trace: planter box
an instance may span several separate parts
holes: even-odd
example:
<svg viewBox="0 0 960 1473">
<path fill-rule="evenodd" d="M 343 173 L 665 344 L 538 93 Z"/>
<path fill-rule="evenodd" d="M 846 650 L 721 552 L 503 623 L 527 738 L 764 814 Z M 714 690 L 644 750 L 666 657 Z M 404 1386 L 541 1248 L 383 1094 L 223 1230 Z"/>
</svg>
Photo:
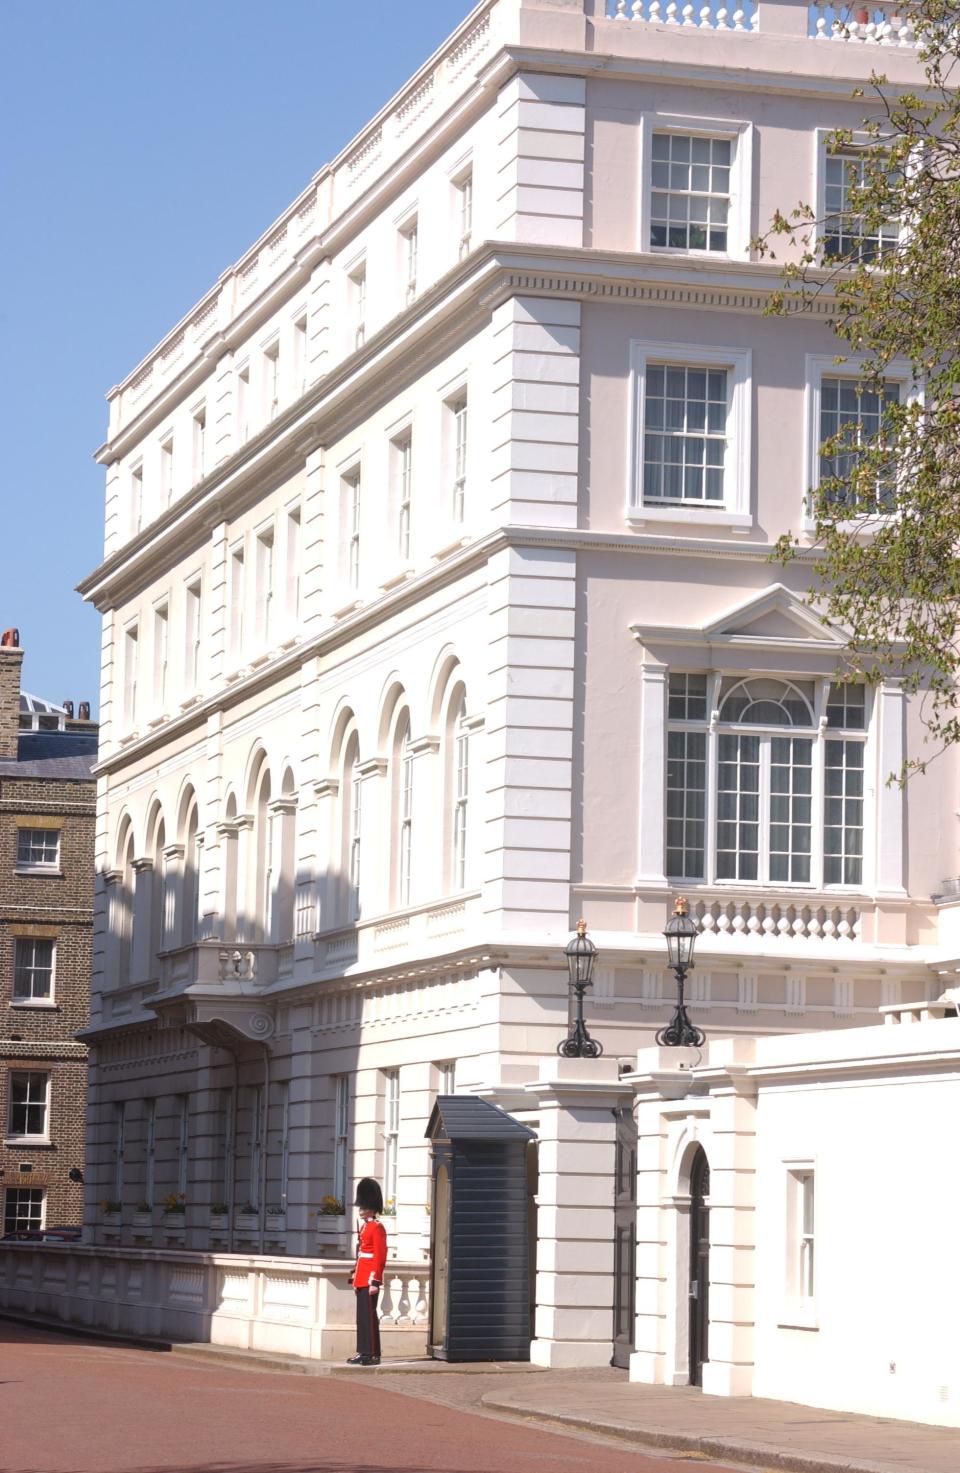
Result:
<svg viewBox="0 0 960 1473">
<path fill-rule="evenodd" d="M 153 1225 L 153 1215 L 152 1211 L 134 1211 L 132 1219 L 132 1225 L 134 1229 L 152 1229 Z"/>
<path fill-rule="evenodd" d="M 119 1232 L 122 1228 L 122 1213 L 104 1213 L 102 1216 L 102 1224 L 105 1230 Z"/>
<path fill-rule="evenodd" d="M 161 1222 L 164 1229 L 169 1232 L 177 1232 L 183 1234 L 186 1230 L 186 1213 L 162 1213 Z"/>
<path fill-rule="evenodd" d="M 211 1232 L 227 1232 L 229 1225 L 229 1214 L 210 1213 L 209 1225 Z"/>
<path fill-rule="evenodd" d="M 286 1214 L 275 1214 L 267 1213 L 265 1219 L 265 1230 L 267 1236 L 275 1235 L 286 1232 Z"/>
<path fill-rule="evenodd" d="M 255 1213 L 248 1213 L 238 1212 L 235 1218 L 235 1229 L 237 1233 L 246 1234 L 256 1234 L 259 1230 L 259 1215 Z"/>
<path fill-rule="evenodd" d="M 353 1256 L 356 1235 L 346 1221 L 345 1215 L 319 1215 L 317 1219 L 316 1237 L 318 1250 L 321 1254 L 328 1250 L 331 1256 L 349 1258 Z"/>
</svg>

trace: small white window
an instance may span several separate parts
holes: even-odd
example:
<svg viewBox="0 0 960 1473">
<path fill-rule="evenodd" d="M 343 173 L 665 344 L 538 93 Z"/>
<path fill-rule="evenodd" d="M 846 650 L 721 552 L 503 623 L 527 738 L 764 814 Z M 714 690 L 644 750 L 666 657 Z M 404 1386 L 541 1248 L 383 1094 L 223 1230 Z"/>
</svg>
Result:
<svg viewBox="0 0 960 1473">
<path fill-rule="evenodd" d="M 258 533 L 256 540 L 256 589 L 257 637 L 263 644 L 270 640 L 273 630 L 274 570 L 274 533 L 271 527 Z"/>
<path fill-rule="evenodd" d="M 867 157 L 872 141 L 865 135 L 855 135 L 840 148 L 831 148 L 827 130 L 817 130 L 818 164 L 818 199 L 817 219 L 822 222 L 823 254 L 827 260 L 843 259 L 850 263 L 869 264 L 878 260 L 896 247 L 901 232 L 897 220 L 868 224 L 861 213 L 852 208 L 856 191 L 864 187 L 867 176 Z"/>
<path fill-rule="evenodd" d="M 863 360 L 852 356 L 838 366 L 835 358 L 827 355 L 806 355 L 807 406 L 807 438 L 805 524 L 808 530 L 814 525 L 817 494 L 822 483 L 833 482 L 828 488 L 832 507 L 846 505 L 845 480 L 854 471 L 862 445 L 882 443 L 887 406 L 910 402 L 920 396 L 916 385 L 912 382 L 909 367 L 902 359 L 890 362 L 882 386 L 876 387 L 863 381 Z M 873 515 L 882 516 L 895 509 L 896 485 L 895 453 L 891 434 L 889 471 L 877 479 Z M 840 453 L 828 457 L 822 453 L 822 445 L 839 437 Z M 868 514 L 862 504 L 852 512 L 857 518 Z"/>
<path fill-rule="evenodd" d="M 349 1109 L 350 1083 L 348 1075 L 335 1076 L 334 1166 L 333 1171 L 333 1194 L 341 1206 L 345 1208 L 348 1194 L 349 1138 Z"/>
<path fill-rule="evenodd" d="M 173 497 L 174 475 L 174 441 L 172 435 L 160 444 L 160 493 L 161 505 L 164 509 L 169 506 Z"/>
<path fill-rule="evenodd" d="M 343 479 L 344 524 L 346 539 L 346 582 L 351 589 L 358 589 L 360 582 L 361 550 L 361 468 L 357 466 L 350 470 Z"/>
<path fill-rule="evenodd" d="M 465 389 L 447 401 L 445 406 L 449 496 L 450 515 L 454 524 L 462 524 L 465 518 L 467 499 L 468 439 L 468 404 L 467 393 Z"/>
<path fill-rule="evenodd" d="M 14 971 L 13 1002 L 22 1004 L 49 1003 L 53 1002 L 54 984 L 55 945 L 53 939 L 16 937 L 14 943 Z"/>
<path fill-rule="evenodd" d="M 367 275 L 366 264 L 364 260 L 349 273 L 348 280 L 351 319 L 353 326 L 353 347 L 358 349 L 363 346 L 366 338 L 366 305 Z"/>
<path fill-rule="evenodd" d="M 280 399 L 280 354 L 279 343 L 274 342 L 265 350 L 263 363 L 264 377 L 264 414 L 267 421 L 272 420 L 278 412 Z"/>
<path fill-rule="evenodd" d="M 6 1187 L 4 1194 L 3 1234 L 32 1233 L 38 1231 L 44 1226 L 45 1212 L 45 1193 L 43 1189 Z"/>
<path fill-rule="evenodd" d="M 55 870 L 59 868 L 60 858 L 60 829 L 55 827 L 44 828 L 17 827 L 17 847 L 16 866 L 18 870 L 30 870 L 34 869 Z"/>
<path fill-rule="evenodd" d="M 436 1065 L 438 1086 L 437 1093 L 441 1095 L 453 1095 L 456 1091 L 456 1060 L 441 1062 Z"/>
<path fill-rule="evenodd" d="M 418 250 L 419 243 L 418 220 L 416 216 L 404 223 L 400 230 L 401 258 L 401 271 L 404 288 L 406 305 L 410 304 L 415 300 L 417 292 Z"/>
<path fill-rule="evenodd" d="M 457 210 L 459 239 L 458 244 L 458 258 L 462 259 L 470 252 L 473 226 L 473 174 L 472 169 L 463 173 L 454 183 L 457 199 Z"/>
<path fill-rule="evenodd" d="M 814 1326 L 816 1311 L 816 1246 L 815 1165 L 811 1162 L 787 1162 L 786 1183 L 786 1243 L 785 1310 L 783 1321 Z"/>
<path fill-rule="evenodd" d="M 641 119 L 640 249 L 644 251 L 716 255 L 745 261 L 750 257 L 751 222 L 752 124 L 647 113 Z"/>
<path fill-rule="evenodd" d="M 123 712 L 125 721 L 129 726 L 135 722 L 137 713 L 138 647 L 138 624 L 134 623 L 126 627 L 124 634 L 124 687 Z"/>
<path fill-rule="evenodd" d="M 293 323 L 293 380 L 295 392 L 298 396 L 305 391 L 307 379 L 307 331 L 308 325 L 307 316 L 303 315 Z"/>
<path fill-rule="evenodd" d="M 357 759 L 350 765 L 349 791 L 348 870 L 348 920 L 353 921 L 359 919 L 361 908 L 360 890 L 361 884 L 362 826 L 362 780 Z"/>
<path fill-rule="evenodd" d="M 287 607 L 290 620 L 295 623 L 299 621 L 301 606 L 302 546 L 301 508 L 299 504 L 288 509 L 286 527 L 287 591 Z"/>
<path fill-rule="evenodd" d="M 469 801 L 470 735 L 466 722 L 466 707 L 462 701 L 458 712 L 455 730 L 454 774 L 453 855 L 453 877 L 455 889 L 460 890 L 466 889 L 468 877 L 468 823 Z"/>
<path fill-rule="evenodd" d="M 186 682 L 188 691 L 192 693 L 199 689 L 201 673 L 202 610 L 202 584 L 200 578 L 196 578 L 187 585 L 185 590 L 186 612 L 186 641 L 185 645 L 186 657 Z"/>
<path fill-rule="evenodd" d="M 234 654 L 242 652 L 244 627 L 244 606 L 246 593 L 245 582 L 245 555 L 244 546 L 241 541 L 231 549 L 230 562 L 230 617 L 231 647 Z"/>
<path fill-rule="evenodd" d="M 753 524 L 750 512 L 750 352 L 695 345 L 647 341 L 632 343 L 634 432 L 634 457 L 627 515 L 640 520 L 685 521 L 747 527 Z"/>
<path fill-rule="evenodd" d="M 154 610 L 154 697 L 156 706 L 162 711 L 165 707 L 168 693 L 169 610 L 169 605 L 165 602 L 156 606 Z"/>
<path fill-rule="evenodd" d="M 385 1099 L 384 1151 L 384 1203 L 387 1214 L 396 1213 L 398 1191 L 398 1165 L 400 1110 L 400 1083 L 399 1070 L 384 1071 Z"/>
<path fill-rule="evenodd" d="M 142 528 L 143 514 L 143 468 L 141 463 L 130 470 L 130 531 L 132 536 L 136 536 Z"/>
<path fill-rule="evenodd" d="M 199 406 L 193 413 L 192 421 L 193 425 L 193 468 L 194 480 L 200 480 L 206 472 L 206 449 L 207 425 L 206 406 Z"/>
<path fill-rule="evenodd" d="M 21 1072 L 17 1071 L 9 1074 L 10 1101 L 9 1106 L 8 1129 L 10 1138 L 37 1140 L 46 1140 L 48 1136 L 49 1116 L 50 1074 L 37 1071 Z"/>
<path fill-rule="evenodd" d="M 250 378 L 249 365 L 245 365 L 238 369 L 237 378 L 236 413 L 237 439 L 239 444 L 244 444 L 249 435 L 249 408 Z"/>
<path fill-rule="evenodd" d="M 397 520 L 397 548 L 400 559 L 405 562 L 409 560 L 411 548 L 412 468 L 412 435 L 408 432 L 392 444 L 392 457 L 395 481 L 395 500 Z"/>
<path fill-rule="evenodd" d="M 399 893 L 398 897 L 400 906 L 408 906 L 411 902 L 413 838 L 414 778 L 414 759 L 410 741 L 409 725 L 407 725 L 401 741 L 399 755 L 399 835 Z"/>
</svg>

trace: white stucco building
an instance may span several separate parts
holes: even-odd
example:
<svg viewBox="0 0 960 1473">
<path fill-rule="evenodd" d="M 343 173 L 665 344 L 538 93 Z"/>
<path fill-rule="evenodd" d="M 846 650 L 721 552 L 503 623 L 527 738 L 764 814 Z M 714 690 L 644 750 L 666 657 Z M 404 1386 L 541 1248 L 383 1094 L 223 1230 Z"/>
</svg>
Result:
<svg viewBox="0 0 960 1473">
<path fill-rule="evenodd" d="M 109 397 L 105 560 L 81 587 L 103 614 L 100 788 L 87 1233 L 99 1245 L 255 1254 L 332 1255 L 346 1250 L 354 1179 L 368 1172 L 384 1179 L 400 1262 L 424 1263 L 429 1222 L 426 1122 L 437 1090 L 480 1091 L 537 1128 L 541 1140 L 535 1357 L 548 1364 L 607 1363 L 614 1343 L 637 1377 L 684 1379 L 690 1371 L 667 1298 L 687 1293 L 663 1259 L 659 1220 L 641 1228 L 636 1340 L 630 1302 L 634 1221 L 629 1112 L 639 1091 L 641 1196 L 664 1110 L 646 1053 L 673 997 L 661 932 L 679 888 L 702 925 L 689 1005 L 713 1041 L 750 1066 L 806 1045 L 779 1037 L 829 1029 L 821 1053 L 878 1012 L 938 997 L 959 946 L 944 930 L 943 879 L 956 873 L 956 762 L 944 758 L 905 790 L 886 779 L 921 748 L 923 726 L 899 685 L 842 686 L 843 638 L 804 608 L 810 558 L 778 570 L 770 548 L 784 530 L 810 543 L 806 491 L 819 475 L 818 442 L 856 383 L 857 364 L 836 367 L 827 305 L 790 321 L 762 316 L 779 271 L 749 245 L 778 207 L 837 188 L 823 134 L 864 114 L 850 92 L 879 62 L 895 84 L 918 79 L 912 35 L 899 24 L 831 33 L 831 12 L 786 0 L 735 10 L 593 0 L 487 0 Z M 555 1060 L 569 1005 L 561 949 L 581 913 L 602 952 L 588 1022 L 606 1051 L 601 1067 Z M 756 1343 L 712 1330 L 713 1390 L 748 1390 Z M 743 1317 L 718 1285 L 711 1300 L 719 1324 Z M 724 1093 L 710 1073 L 706 1113 Z"/>
</svg>

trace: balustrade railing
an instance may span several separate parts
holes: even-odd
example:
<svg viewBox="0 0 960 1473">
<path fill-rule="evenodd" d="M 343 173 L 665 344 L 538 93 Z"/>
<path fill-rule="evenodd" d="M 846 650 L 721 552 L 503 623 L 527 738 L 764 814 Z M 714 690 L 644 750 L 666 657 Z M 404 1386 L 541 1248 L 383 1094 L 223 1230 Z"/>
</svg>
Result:
<svg viewBox="0 0 960 1473">
<path fill-rule="evenodd" d="M 808 35 L 817 39 L 859 44 L 916 47 L 916 35 L 909 19 L 901 13 L 901 7 L 893 0 L 884 0 L 868 5 L 841 5 L 826 3 L 826 0 L 816 0 L 808 6 Z"/>
<path fill-rule="evenodd" d="M 607 18 L 616 21 L 655 24 L 705 30 L 727 30 L 749 33 L 758 30 L 760 16 L 757 0 L 730 0 L 729 4 L 720 0 L 709 0 L 702 4 L 680 3 L 676 0 L 608 0 Z"/>
<path fill-rule="evenodd" d="M 734 942 L 800 941 L 817 943 L 834 941 L 856 943 L 861 937 L 861 913 L 857 907 L 846 904 L 832 904 L 828 901 L 767 901 L 749 898 L 721 899 L 698 899 L 690 904 L 690 912 L 702 935 L 728 939 Z"/>
</svg>

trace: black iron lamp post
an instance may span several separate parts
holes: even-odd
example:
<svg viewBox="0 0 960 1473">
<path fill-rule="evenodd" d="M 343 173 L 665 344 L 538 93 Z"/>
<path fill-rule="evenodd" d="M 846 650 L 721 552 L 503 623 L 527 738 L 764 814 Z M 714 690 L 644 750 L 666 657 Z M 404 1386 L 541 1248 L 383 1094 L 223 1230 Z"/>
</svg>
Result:
<svg viewBox="0 0 960 1473">
<path fill-rule="evenodd" d="M 669 920 L 663 933 L 667 942 L 668 964 L 675 973 L 677 984 L 677 1002 L 671 1022 L 656 1034 L 657 1044 L 669 1047 L 689 1046 L 701 1048 L 705 1041 L 705 1034 L 689 1021 L 684 1002 L 684 988 L 686 973 L 693 967 L 693 956 L 697 927 L 688 914 L 688 902 L 683 898 L 678 898 L 675 903 L 673 916 Z"/>
<path fill-rule="evenodd" d="M 603 1053 L 602 1045 L 590 1036 L 584 1023 L 583 1010 L 584 993 L 592 984 L 592 973 L 595 960 L 598 954 L 597 949 L 587 935 L 586 922 L 581 919 L 577 924 L 576 935 L 571 938 L 565 949 L 569 978 L 570 993 L 575 1005 L 575 1015 L 569 1026 L 568 1036 L 557 1047 L 558 1055 L 567 1058 L 599 1058 Z"/>
</svg>

